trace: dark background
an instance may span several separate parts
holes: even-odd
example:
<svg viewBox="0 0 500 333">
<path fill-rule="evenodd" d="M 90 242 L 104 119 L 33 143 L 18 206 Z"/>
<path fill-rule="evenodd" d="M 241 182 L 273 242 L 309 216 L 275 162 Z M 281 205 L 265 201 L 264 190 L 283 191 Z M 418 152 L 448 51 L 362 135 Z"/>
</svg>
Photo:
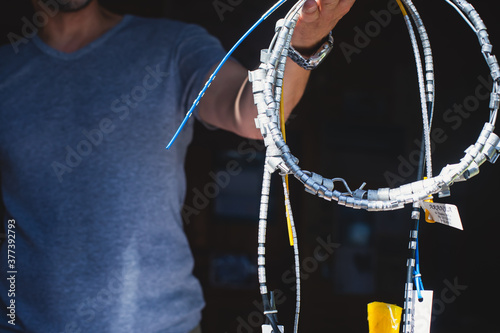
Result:
<svg viewBox="0 0 500 333">
<path fill-rule="evenodd" d="M 323 64 L 313 72 L 304 97 L 287 123 L 289 145 L 303 168 L 330 177 L 344 177 L 354 189 L 367 181 L 367 188 L 396 186 L 415 180 L 416 173 L 410 161 L 419 147 L 415 142 L 421 138 L 421 117 L 415 66 L 407 32 L 401 15 L 392 15 L 384 21 L 376 20 L 388 6 L 388 0 L 358 0 L 349 14 L 335 29 L 335 49 Z M 187 161 L 188 191 L 186 206 L 196 213 L 186 215 L 186 229 L 196 261 L 195 272 L 203 284 L 207 303 L 203 321 L 203 332 L 260 332 L 259 296 L 256 275 L 257 218 L 263 150 L 258 142 L 251 142 L 221 131 L 211 131 L 198 124 Z M 403 305 L 410 209 L 377 214 L 350 210 L 304 193 L 302 185 L 291 177 L 291 197 L 298 234 L 303 268 L 301 332 L 368 332 L 366 306 L 369 302 L 380 301 Z M 452 186 L 452 197 L 435 200 L 458 205 L 465 231 L 425 223 L 421 225 L 421 269 L 425 288 L 434 290 L 434 308 L 431 332 L 466 332 L 483 333 L 500 332 L 496 321 L 499 293 L 496 281 L 500 256 L 497 250 L 498 235 L 500 231 L 498 214 L 500 174 L 499 166 L 486 163 L 477 178 Z M 437 92 L 434 127 L 440 130 L 433 157 L 435 175 L 446 165 L 458 162 L 466 148 L 475 141 L 483 123 L 488 119 L 488 100 L 477 101 L 476 90 L 489 75 L 475 36 L 455 11 L 443 1 L 416 1 L 416 5 L 427 27 L 435 57 Z M 200 24 L 219 38 L 227 49 L 272 5 L 272 1 L 229 0 L 201 1 L 106 0 L 101 3 L 118 12 L 157 17 L 167 17 Z M 273 183 L 273 200 L 269 218 L 267 263 L 269 287 L 280 291 L 279 318 L 289 332 L 292 328 L 294 307 L 293 252 L 288 245 L 281 186 L 278 176 Z M 254 32 L 234 55 L 248 69 L 257 65 L 260 49 L 266 47 L 272 36 L 274 22 L 291 6 L 292 1 Z M 20 31 L 25 17 L 31 20 L 33 14 L 28 1 L 3 2 L 0 22 L 1 42 L 8 43 L 7 33 Z M 499 45 L 498 0 L 471 1 L 487 24 L 493 45 Z M 239 170 L 227 182 L 215 183 L 214 172 L 226 171 L 230 160 Z M 318 259 L 316 248 L 327 242 L 335 243 L 335 251 Z M 464 105 L 464 117 L 452 111 L 456 105 Z M 195 193 L 204 193 L 209 200 L 200 202 Z"/>
</svg>

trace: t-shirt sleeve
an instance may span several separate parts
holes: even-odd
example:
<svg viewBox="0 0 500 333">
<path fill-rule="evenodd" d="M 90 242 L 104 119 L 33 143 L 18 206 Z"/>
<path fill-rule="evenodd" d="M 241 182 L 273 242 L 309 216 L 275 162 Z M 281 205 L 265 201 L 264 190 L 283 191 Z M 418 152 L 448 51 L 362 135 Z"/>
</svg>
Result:
<svg viewBox="0 0 500 333">
<path fill-rule="evenodd" d="M 187 112 L 205 84 L 211 69 L 215 66 L 222 60 L 226 53 L 218 39 L 208 33 L 204 28 L 194 25 L 188 25 L 183 31 L 180 37 L 181 38 L 177 52 L 177 56 L 179 67 L 179 71 L 182 87 L 182 104 Z M 197 107 L 194 112 L 194 116 L 200 121 Z"/>
</svg>

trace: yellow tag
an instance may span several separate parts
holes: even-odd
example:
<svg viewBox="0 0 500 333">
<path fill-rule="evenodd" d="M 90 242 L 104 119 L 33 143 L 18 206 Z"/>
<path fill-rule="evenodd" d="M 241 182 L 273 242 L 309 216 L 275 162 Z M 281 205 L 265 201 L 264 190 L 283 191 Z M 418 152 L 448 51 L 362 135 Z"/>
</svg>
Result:
<svg viewBox="0 0 500 333">
<path fill-rule="evenodd" d="M 436 223 L 430 216 L 430 211 L 425 209 L 425 218 L 426 222 L 431 223 Z M 433 202 L 433 196 L 429 194 L 428 199 L 424 200 L 424 202 L 434 203 Z M 424 177 L 424 179 L 427 179 L 427 177 Z"/>
<path fill-rule="evenodd" d="M 399 331 L 400 324 L 402 312 L 402 308 L 395 305 L 379 302 L 373 302 L 368 305 L 368 311 L 369 333 L 398 333 Z"/>
<path fill-rule="evenodd" d="M 426 222 L 430 223 L 434 223 L 437 221 L 435 221 L 431 218 L 429 210 L 425 209 L 425 218 Z M 423 200 L 426 202 L 433 203 L 433 199 L 431 195 L 430 198 L 431 199 Z"/>
</svg>

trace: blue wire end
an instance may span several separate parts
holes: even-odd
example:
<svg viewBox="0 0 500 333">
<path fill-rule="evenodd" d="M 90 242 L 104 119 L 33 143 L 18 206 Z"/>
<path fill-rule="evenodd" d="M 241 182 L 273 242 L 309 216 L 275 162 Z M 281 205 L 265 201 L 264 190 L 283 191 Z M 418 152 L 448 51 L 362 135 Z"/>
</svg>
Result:
<svg viewBox="0 0 500 333">
<path fill-rule="evenodd" d="M 180 134 L 185 125 L 192 114 L 192 110 L 190 110 L 186 115 L 184 119 L 174 135 L 166 147 L 167 150 L 170 149 L 174 142 Z"/>
</svg>

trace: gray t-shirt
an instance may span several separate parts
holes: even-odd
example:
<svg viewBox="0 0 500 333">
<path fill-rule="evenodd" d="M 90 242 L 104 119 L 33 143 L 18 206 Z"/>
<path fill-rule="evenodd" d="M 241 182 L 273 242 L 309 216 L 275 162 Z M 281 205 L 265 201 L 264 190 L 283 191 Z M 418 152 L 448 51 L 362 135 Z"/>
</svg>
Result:
<svg viewBox="0 0 500 333">
<path fill-rule="evenodd" d="M 185 191 L 184 159 L 192 134 L 192 119 L 169 151 L 165 147 L 201 88 L 210 69 L 225 55 L 220 43 L 200 27 L 164 19 L 148 19 L 126 15 L 119 24 L 89 45 L 69 55 L 52 49 L 36 37 L 22 44 L 17 54 L 9 44 L 0 48 L 0 160 L 1 188 L 5 212 L 2 223 L 6 230 L 9 220 L 15 220 L 15 297 L 8 293 L 12 283 L 4 277 L 13 268 L 7 266 L 8 244 L 5 240 L 1 247 L 0 296 L 2 311 L 0 331 L 57 333 L 92 332 L 152 332 L 186 333 L 199 323 L 204 302 L 199 282 L 192 274 L 193 260 L 180 217 Z M 4 310 L 15 300 L 15 325 L 10 324 Z"/>
</svg>

